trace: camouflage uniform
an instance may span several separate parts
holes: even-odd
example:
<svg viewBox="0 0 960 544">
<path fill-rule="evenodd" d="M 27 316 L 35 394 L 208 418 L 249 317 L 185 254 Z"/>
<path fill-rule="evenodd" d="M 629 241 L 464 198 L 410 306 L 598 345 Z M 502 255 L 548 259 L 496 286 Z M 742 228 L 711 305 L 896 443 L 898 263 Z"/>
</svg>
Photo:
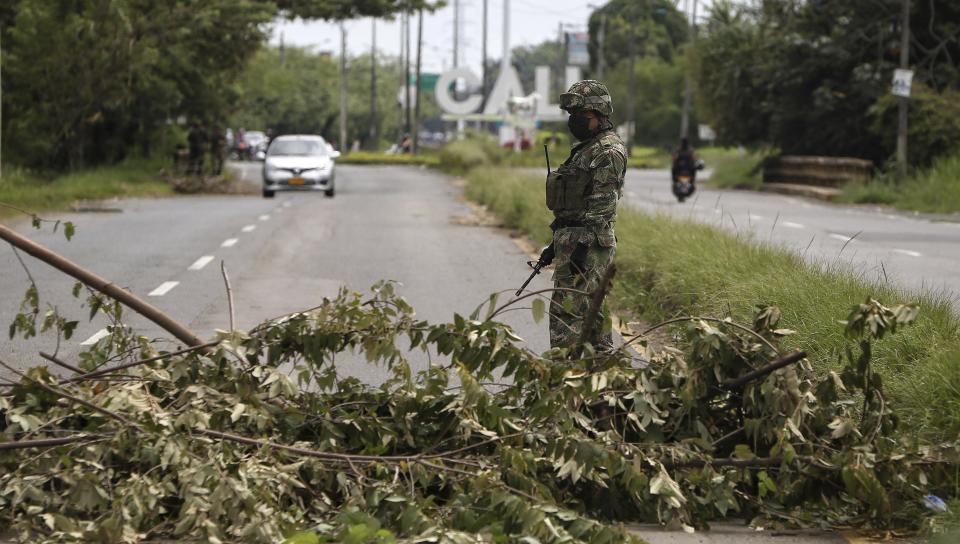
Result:
<svg viewBox="0 0 960 544">
<path fill-rule="evenodd" d="M 606 87 L 597 81 L 585 80 L 574 84 L 561 98 L 561 107 L 571 113 L 589 109 L 602 115 L 599 130 L 593 137 L 574 146 L 568 159 L 547 178 L 547 205 L 555 214 L 553 242 L 555 270 L 553 277 L 555 288 L 567 288 L 593 293 L 599 286 L 604 273 L 613 260 L 616 247 L 614 228 L 618 201 L 622 194 L 626 164 L 626 149 L 609 120 L 613 105 Z M 551 302 L 550 317 L 550 338 L 552 347 L 571 347 L 579 341 L 591 295 L 555 291 Z M 602 317 L 598 315 L 593 334 L 586 340 L 596 347 L 612 347 L 611 336 L 602 334 Z"/>
</svg>

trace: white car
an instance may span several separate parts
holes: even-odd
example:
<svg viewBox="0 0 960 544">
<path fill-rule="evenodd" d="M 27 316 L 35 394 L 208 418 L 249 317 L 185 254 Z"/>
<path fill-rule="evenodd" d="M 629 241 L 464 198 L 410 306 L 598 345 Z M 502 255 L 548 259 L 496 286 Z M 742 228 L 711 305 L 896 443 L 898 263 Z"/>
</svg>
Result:
<svg viewBox="0 0 960 544">
<path fill-rule="evenodd" d="M 332 149 L 320 135 L 286 135 L 274 138 L 267 151 L 263 169 L 263 197 L 272 198 L 276 191 L 323 191 L 327 197 L 335 196 L 335 160 L 340 154 Z"/>
</svg>

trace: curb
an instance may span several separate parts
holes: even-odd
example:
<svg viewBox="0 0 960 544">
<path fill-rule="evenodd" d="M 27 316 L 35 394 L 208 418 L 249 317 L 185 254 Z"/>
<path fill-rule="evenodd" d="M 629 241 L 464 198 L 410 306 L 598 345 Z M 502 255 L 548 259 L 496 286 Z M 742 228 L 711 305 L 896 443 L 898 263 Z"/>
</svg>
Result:
<svg viewBox="0 0 960 544">
<path fill-rule="evenodd" d="M 841 192 L 838 188 L 808 185 L 785 183 L 764 183 L 760 188 L 760 192 L 770 192 L 794 196 L 799 196 L 817 199 L 829 202 L 834 200 Z"/>
</svg>

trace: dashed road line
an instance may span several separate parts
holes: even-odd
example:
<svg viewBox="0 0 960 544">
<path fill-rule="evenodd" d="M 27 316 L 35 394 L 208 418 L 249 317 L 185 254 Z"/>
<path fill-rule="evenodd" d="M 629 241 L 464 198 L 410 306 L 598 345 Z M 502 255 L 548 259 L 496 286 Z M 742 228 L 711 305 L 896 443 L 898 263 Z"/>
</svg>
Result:
<svg viewBox="0 0 960 544">
<path fill-rule="evenodd" d="M 241 229 L 243 233 L 247 233 L 251 232 L 256 229 L 256 225 L 249 225 L 245 226 Z"/>
<path fill-rule="evenodd" d="M 787 221 L 784 221 L 780 223 L 780 224 L 785 227 L 795 229 L 804 229 L 805 225 L 799 223 Z"/>
<path fill-rule="evenodd" d="M 289 201 L 284 201 L 282 204 L 283 207 L 286 208 L 290 207 L 291 206 L 291 202 Z"/>
<path fill-rule="evenodd" d="M 106 329 L 101 329 L 95 333 L 87 339 L 80 343 L 81 346 L 87 346 L 95 344 L 100 340 L 110 334 Z"/>
<path fill-rule="evenodd" d="M 830 233 L 828 237 L 832 238 L 845 242 L 849 242 L 854 239 L 852 238 L 854 237 L 850 237 L 839 234 L 834 233 Z"/>
<path fill-rule="evenodd" d="M 162 296 L 166 294 L 178 285 L 179 285 L 179 281 L 166 281 L 149 293 L 148 296 L 155 297 Z"/>
<path fill-rule="evenodd" d="M 271 217 L 267 214 L 262 214 L 264 215 L 261 215 L 257 218 L 261 221 L 268 221 L 270 218 Z"/>
<path fill-rule="evenodd" d="M 238 241 L 238 239 L 236 238 L 230 238 L 226 240 L 221 244 L 221 247 L 225 247 L 225 248 L 234 246 Z"/>
<path fill-rule="evenodd" d="M 188 268 L 188 270 L 193 271 L 198 271 L 202 269 L 214 259 L 214 256 L 206 255 L 208 256 L 203 256 L 198 259 L 192 264 Z"/>
<path fill-rule="evenodd" d="M 753 214 L 748 214 L 749 219 L 752 221 L 761 221 L 765 219 L 764 216 Z"/>
<path fill-rule="evenodd" d="M 892 249 L 893 252 L 913 257 L 922 257 L 922 254 L 918 252 L 910 250 L 902 249 Z"/>
</svg>

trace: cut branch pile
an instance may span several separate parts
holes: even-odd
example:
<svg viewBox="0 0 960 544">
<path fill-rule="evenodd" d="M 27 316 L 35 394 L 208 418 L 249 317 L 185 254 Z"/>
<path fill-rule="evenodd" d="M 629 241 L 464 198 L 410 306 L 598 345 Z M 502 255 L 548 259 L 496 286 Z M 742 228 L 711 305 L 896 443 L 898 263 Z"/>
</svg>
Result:
<svg viewBox="0 0 960 544">
<path fill-rule="evenodd" d="M 528 350 L 507 326 L 475 315 L 437 326 L 415 319 L 412 309 L 384 282 L 366 299 L 345 291 L 316 309 L 264 324 L 251 333 L 223 333 L 211 350 L 195 348 L 163 355 L 119 325 L 78 363 L 85 374 L 57 379 L 41 365 L 26 372 L 0 399 L 0 519 L 26 541 L 131 541 L 164 537 L 234 541 L 278 541 L 298 531 L 311 531 L 330 541 L 433 538 L 456 543 L 532 536 L 543 542 L 620 542 L 630 539 L 617 521 L 653 521 L 672 526 L 705 527 L 709 521 L 735 516 L 766 525 L 909 525 L 918 522 L 922 496 L 948 486 L 957 465 L 957 444 L 920 446 L 899 441 L 893 410 L 883 396 L 879 376 L 870 372 L 870 342 L 914 320 L 915 307 L 886 308 L 873 300 L 853 310 L 845 329 L 858 343 L 842 372 L 816 380 L 803 364 L 801 352 L 783 357 L 771 349 L 787 331 L 777 328 L 778 310 L 763 308 L 752 328 L 694 319 L 685 326 L 691 352 L 644 353 L 650 365 L 635 369 L 628 353 L 597 354 L 586 344 L 579 359 L 557 349 L 540 356 Z M 337 374 L 336 360 L 351 351 L 390 369 L 391 378 L 377 388 Z M 410 351 L 428 350 L 443 363 L 414 374 L 407 361 Z M 102 365 L 121 352 L 140 361 Z"/>
<path fill-rule="evenodd" d="M 679 317 L 658 326 L 680 326 L 688 350 L 652 351 L 640 337 L 627 341 L 642 350 L 643 366 L 626 350 L 598 353 L 587 343 L 536 355 L 506 325 L 492 319 L 534 293 L 499 306 L 495 295 L 466 319 L 456 314 L 452 323 L 434 325 L 418 319 L 388 281 L 366 298 L 345 290 L 314 309 L 267 322 L 248 333 L 230 330 L 205 344 L 178 325 L 171 330 L 190 347 L 167 353 L 123 324 L 123 305 L 104 297 L 110 284 L 89 286 L 90 318 L 100 312 L 110 320 L 109 334 L 72 363 L 49 353 L 40 356 L 70 375 L 56 376 L 44 365 L 22 371 L 0 360 L 17 381 L 0 384 L 0 531 L 13 530 L 22 541 L 82 541 L 127 542 L 164 538 L 220 542 L 333 541 L 340 542 L 443 541 L 623 542 L 632 539 L 619 522 L 647 521 L 677 528 L 705 528 L 713 519 L 748 518 L 754 525 L 916 527 L 924 520 L 922 499 L 929 494 L 951 495 L 957 484 L 960 444 L 916 444 L 897 430 L 897 418 L 871 365 L 871 344 L 916 319 L 917 306 L 885 307 L 873 299 L 853 309 L 844 326 L 852 345 L 841 357 L 842 371 L 816 378 L 800 353 L 780 353 L 780 310 L 761 307 L 751 327 L 712 317 Z M 77 325 L 51 310 L 41 316 L 38 290 L 32 282 L 9 334 L 29 337 L 50 328 L 67 339 Z M 388 369 L 390 378 L 377 388 L 338 374 L 336 361 L 358 356 Z M 435 364 L 415 373 L 407 357 L 426 351 Z M 543 318 L 544 302 L 534 297 L 534 319 Z"/>
</svg>

